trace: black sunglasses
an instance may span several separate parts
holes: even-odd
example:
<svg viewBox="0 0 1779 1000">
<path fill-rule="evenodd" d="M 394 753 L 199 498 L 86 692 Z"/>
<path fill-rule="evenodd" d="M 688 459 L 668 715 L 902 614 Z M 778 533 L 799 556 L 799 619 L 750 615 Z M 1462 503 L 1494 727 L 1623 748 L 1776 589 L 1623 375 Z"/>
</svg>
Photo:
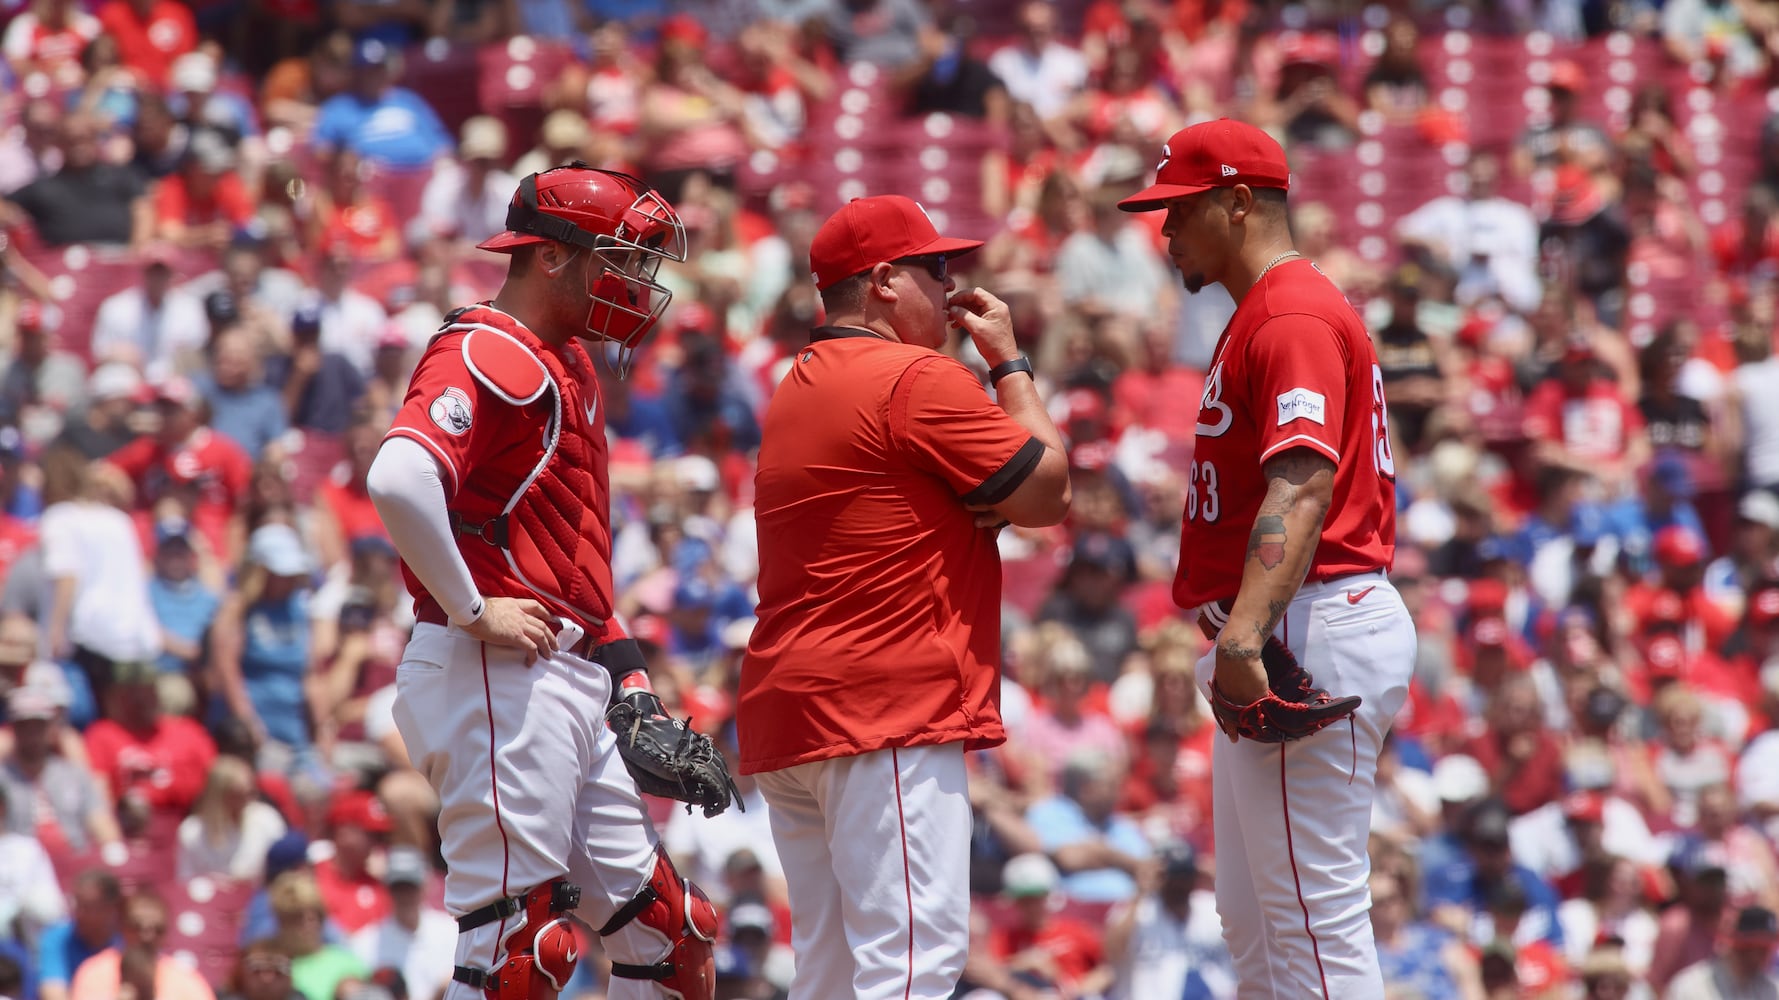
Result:
<svg viewBox="0 0 1779 1000">
<path fill-rule="evenodd" d="M 948 258 L 943 255 L 926 255 L 901 258 L 891 262 L 900 266 L 917 267 L 924 269 L 934 280 L 943 285 L 947 278 L 948 270 Z"/>
</svg>

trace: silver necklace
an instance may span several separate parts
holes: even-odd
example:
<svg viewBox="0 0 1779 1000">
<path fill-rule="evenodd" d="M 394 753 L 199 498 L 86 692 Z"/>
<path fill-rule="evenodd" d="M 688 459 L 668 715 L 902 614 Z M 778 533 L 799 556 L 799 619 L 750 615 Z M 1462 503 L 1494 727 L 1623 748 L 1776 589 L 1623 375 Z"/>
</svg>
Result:
<svg viewBox="0 0 1779 1000">
<path fill-rule="evenodd" d="M 1295 256 L 1300 256 L 1300 253 L 1293 249 L 1280 254 L 1274 258 L 1257 274 L 1254 283 L 1258 284 L 1261 279 L 1274 267 L 1288 258 Z"/>
</svg>

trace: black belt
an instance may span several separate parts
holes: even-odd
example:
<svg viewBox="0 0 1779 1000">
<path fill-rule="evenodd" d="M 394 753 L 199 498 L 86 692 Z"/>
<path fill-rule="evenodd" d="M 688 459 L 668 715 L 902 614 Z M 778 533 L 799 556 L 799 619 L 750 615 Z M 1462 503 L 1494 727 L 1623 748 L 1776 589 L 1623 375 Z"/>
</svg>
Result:
<svg viewBox="0 0 1779 1000">
<path fill-rule="evenodd" d="M 562 650 L 583 659 L 611 666 L 613 660 L 623 660 L 624 656 L 620 651 L 612 648 L 634 640 L 618 640 L 602 644 L 596 635 L 583 628 L 583 638 L 573 646 Z M 430 604 L 416 611 L 416 621 L 447 627 L 452 624 L 443 611 Z M 640 650 L 634 654 L 640 659 Z"/>
</svg>

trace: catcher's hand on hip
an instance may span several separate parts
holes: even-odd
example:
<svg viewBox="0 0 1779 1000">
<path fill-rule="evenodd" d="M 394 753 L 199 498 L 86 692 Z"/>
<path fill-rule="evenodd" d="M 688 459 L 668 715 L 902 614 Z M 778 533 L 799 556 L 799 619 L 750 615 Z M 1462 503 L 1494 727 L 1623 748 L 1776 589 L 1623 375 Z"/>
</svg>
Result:
<svg viewBox="0 0 1779 1000">
<path fill-rule="evenodd" d="M 557 652 L 556 630 L 561 627 L 558 619 L 537 600 L 520 598 L 486 597 L 482 615 L 473 622 L 459 627 L 474 638 L 495 645 L 525 650 L 527 666 L 541 657 L 547 658 Z"/>
<path fill-rule="evenodd" d="M 1266 743 L 1283 743 L 1307 737 L 1352 714 L 1363 700 L 1355 695 L 1338 698 L 1315 686 L 1313 679 L 1286 646 L 1275 638 L 1269 638 L 1262 649 L 1260 658 L 1266 674 L 1267 688 L 1258 698 L 1244 699 L 1234 698 L 1223 692 L 1215 675 L 1210 684 L 1210 704 L 1218 725 L 1233 743 L 1243 738 Z"/>
<path fill-rule="evenodd" d="M 606 722 L 616 735 L 618 751 L 639 792 L 684 802 L 701 807 L 706 817 L 718 815 L 732 803 L 746 811 L 723 756 L 708 737 L 690 728 L 688 722 L 669 717 L 658 697 L 652 691 L 638 688 L 623 691 L 606 712 Z"/>
</svg>

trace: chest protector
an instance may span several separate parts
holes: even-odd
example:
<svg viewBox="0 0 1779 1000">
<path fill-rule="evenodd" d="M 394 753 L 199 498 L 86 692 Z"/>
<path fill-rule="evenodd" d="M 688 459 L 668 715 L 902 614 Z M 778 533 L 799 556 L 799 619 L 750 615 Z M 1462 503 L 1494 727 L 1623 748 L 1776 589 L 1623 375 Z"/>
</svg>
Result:
<svg viewBox="0 0 1779 1000">
<path fill-rule="evenodd" d="M 498 513 L 453 510 L 452 519 L 462 545 L 496 545 L 515 578 L 557 612 L 574 616 L 593 636 L 603 632 L 614 608 L 604 421 L 591 359 L 577 340 L 557 352 L 546 349 L 523 325 L 497 310 L 472 305 L 448 316 L 443 332 L 464 332 L 463 357 L 470 372 L 492 393 L 526 415 L 543 415 L 541 456 Z"/>
</svg>

